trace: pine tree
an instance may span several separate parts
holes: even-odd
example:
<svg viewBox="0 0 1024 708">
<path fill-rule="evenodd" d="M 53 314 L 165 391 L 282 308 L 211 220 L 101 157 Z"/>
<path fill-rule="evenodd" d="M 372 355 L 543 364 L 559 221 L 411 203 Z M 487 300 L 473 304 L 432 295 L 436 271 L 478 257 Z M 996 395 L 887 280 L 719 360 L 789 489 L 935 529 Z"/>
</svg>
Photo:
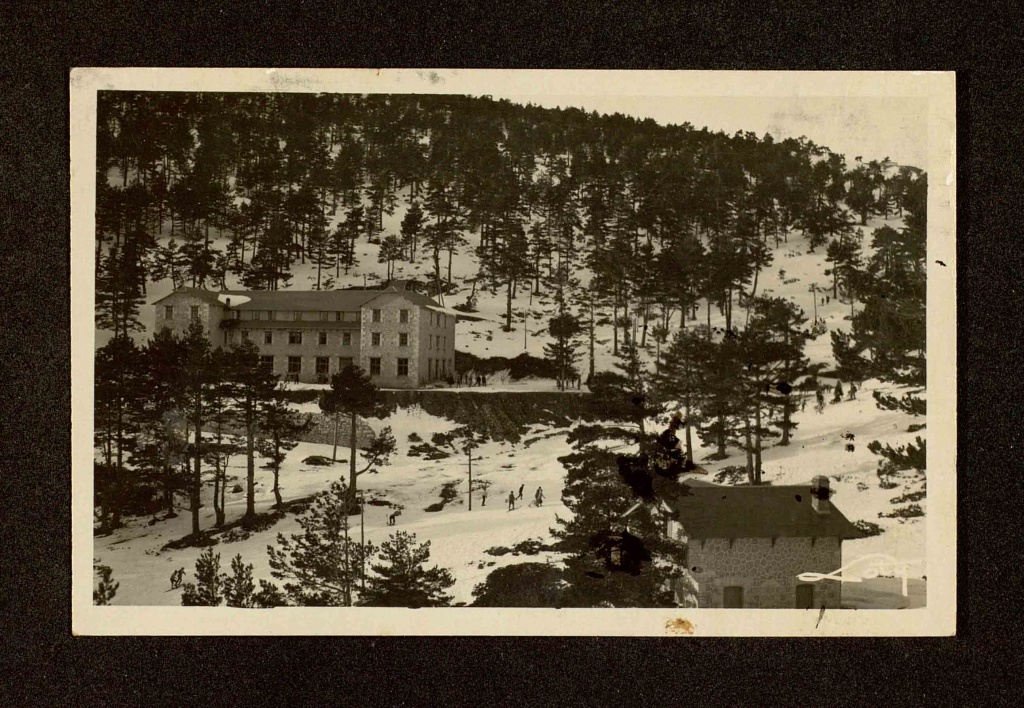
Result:
<svg viewBox="0 0 1024 708">
<path fill-rule="evenodd" d="M 280 473 L 288 452 L 296 447 L 299 439 L 312 425 L 313 421 L 294 410 L 281 397 L 282 389 L 278 388 L 274 397 L 263 406 L 263 417 L 259 427 L 259 436 L 256 444 L 259 454 L 267 460 L 264 466 L 273 473 L 273 491 L 275 498 L 275 508 L 281 508 L 283 504 L 280 486 Z"/>
<path fill-rule="evenodd" d="M 549 331 L 554 340 L 544 346 L 545 355 L 553 364 L 557 372 L 557 385 L 560 390 L 564 390 L 569 382 L 578 374 L 575 367 L 579 357 L 578 350 L 580 346 L 579 338 L 582 328 L 577 318 L 563 307 L 560 312 L 552 318 L 549 324 Z"/>
<path fill-rule="evenodd" d="M 350 494 L 343 482 L 333 482 L 328 490 L 317 495 L 306 513 L 296 519 L 302 531 L 287 538 L 282 534 L 277 534 L 277 547 L 267 546 L 272 577 L 285 581 L 283 592 L 289 603 L 301 606 L 351 606 L 355 587 L 364 559 L 373 555 L 377 549 L 371 544 L 362 545 L 350 538 Z"/>
<path fill-rule="evenodd" d="M 485 435 L 468 426 L 464 425 L 443 433 L 435 433 L 432 437 L 431 442 L 440 447 L 448 447 L 456 452 L 464 452 L 467 458 L 468 472 L 467 492 L 468 498 L 468 510 L 472 511 L 472 493 L 477 487 L 473 479 L 472 469 L 473 451 L 487 440 Z"/>
<path fill-rule="evenodd" d="M 359 605 L 366 606 L 403 607 L 439 607 L 448 606 L 453 598 L 444 593 L 456 583 L 450 571 L 436 567 L 426 568 L 430 558 L 430 540 L 420 545 L 416 541 L 416 535 L 400 531 L 395 533 L 381 545 L 377 562 L 370 565 L 373 574 L 367 578 L 365 591 L 361 593 Z"/>
<path fill-rule="evenodd" d="M 410 207 L 403 218 L 401 225 L 401 242 L 406 254 L 405 257 L 411 263 L 415 260 L 421 232 L 423 227 L 424 215 L 422 210 L 418 203 L 414 202 Z"/>
<path fill-rule="evenodd" d="M 222 395 L 226 401 L 229 414 L 238 422 L 244 435 L 246 463 L 246 509 L 242 523 L 248 528 L 255 520 L 255 457 L 261 426 L 267 415 L 267 410 L 274 400 L 279 379 L 273 372 L 262 365 L 258 346 L 246 339 L 228 351 L 223 358 L 224 385 Z"/>
<path fill-rule="evenodd" d="M 114 598 L 119 587 L 119 582 L 112 581 L 112 568 L 108 566 L 94 563 L 94 570 L 99 576 L 99 580 L 97 585 L 93 592 L 93 604 L 99 606 L 104 606 L 109 605 L 112 599 Z"/>
<path fill-rule="evenodd" d="M 378 255 L 378 263 L 387 263 L 387 273 L 386 277 L 388 280 L 392 279 L 394 272 L 395 262 L 402 258 L 404 248 L 401 240 L 397 236 L 391 235 L 387 235 L 381 242 L 380 249 Z"/>
<path fill-rule="evenodd" d="M 384 429 L 364 451 L 365 467 L 357 471 L 357 417 L 381 417 L 387 413 L 387 406 L 378 389 L 364 372 L 352 363 L 332 376 L 330 389 L 323 393 L 319 401 L 321 410 L 335 417 L 335 442 L 332 454 L 332 462 L 337 459 L 337 440 L 341 415 L 348 417 L 350 436 L 350 461 L 348 489 L 352 508 L 355 508 L 357 477 L 373 469 L 378 465 L 385 465 L 395 450 L 395 442 L 389 427 Z"/>
<path fill-rule="evenodd" d="M 220 571 L 220 554 L 214 554 L 211 547 L 207 547 L 197 559 L 195 569 L 196 583 L 187 583 L 182 586 L 182 606 L 219 606 L 224 598 L 225 574 Z"/>
<path fill-rule="evenodd" d="M 137 429 L 134 413 L 138 408 L 144 371 L 142 354 L 131 339 L 123 335 L 115 337 L 95 353 L 94 441 L 102 456 L 102 473 L 96 480 L 97 501 L 101 509 L 101 531 L 106 533 L 120 527 L 124 503 L 134 482 L 134 471 L 126 466 L 126 455 L 134 446 Z"/>
</svg>

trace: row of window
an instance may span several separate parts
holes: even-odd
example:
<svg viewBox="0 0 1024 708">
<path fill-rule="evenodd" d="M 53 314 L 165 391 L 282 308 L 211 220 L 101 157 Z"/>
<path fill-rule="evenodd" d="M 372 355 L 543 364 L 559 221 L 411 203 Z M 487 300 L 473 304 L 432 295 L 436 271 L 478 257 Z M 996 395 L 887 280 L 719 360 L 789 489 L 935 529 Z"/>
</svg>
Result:
<svg viewBox="0 0 1024 708">
<path fill-rule="evenodd" d="M 303 331 L 288 331 L 288 345 L 301 345 L 303 341 Z M 398 333 L 398 347 L 409 347 L 409 333 Z M 263 335 L 263 344 L 268 345 L 274 344 L 273 330 L 264 330 Z M 321 331 L 317 333 L 317 345 L 328 345 L 328 332 Z M 371 335 L 371 346 L 377 347 L 381 346 L 382 334 L 374 331 Z M 352 346 L 352 332 L 343 332 L 341 346 Z M 243 341 L 251 341 L 251 331 L 243 330 L 241 334 Z"/>
<path fill-rule="evenodd" d="M 442 350 L 447 348 L 447 336 L 433 335 L 432 334 L 428 336 L 428 349 L 440 349 Z"/>
<path fill-rule="evenodd" d="M 795 592 L 795 607 L 798 609 L 814 609 L 815 598 L 814 586 L 809 584 L 796 585 Z M 723 608 L 744 608 L 744 588 L 741 586 L 725 586 L 723 589 Z"/>
<path fill-rule="evenodd" d="M 229 318 L 246 321 L 315 321 L 360 322 L 360 312 L 340 311 L 293 311 L 288 313 L 292 317 L 287 317 L 284 312 L 272 311 L 242 310 L 233 310 Z M 446 327 L 447 317 L 444 313 L 438 313 L 430 311 L 430 326 Z M 382 323 L 383 310 L 374 308 L 371 312 L 372 323 Z M 197 321 L 200 317 L 200 306 L 193 304 L 190 308 L 190 320 Z M 174 305 L 165 305 L 164 310 L 164 318 L 169 320 L 174 318 Z M 403 309 L 399 311 L 399 323 L 409 323 L 409 309 Z"/>
<path fill-rule="evenodd" d="M 428 359 L 428 370 L 430 378 L 445 377 L 454 370 L 453 361 L 441 359 Z M 330 357 L 319 356 L 314 359 L 315 374 L 319 377 L 328 377 L 330 370 Z M 302 358 L 298 356 L 287 356 L 287 374 L 297 376 L 303 373 Z M 409 373 L 409 358 L 396 358 L 396 377 L 407 377 Z M 382 372 L 382 358 L 372 356 L 369 360 L 369 372 L 371 376 L 380 376 Z M 261 356 L 261 365 L 268 371 L 274 371 L 275 356 Z M 338 357 L 338 370 L 354 363 L 354 359 L 350 357 Z"/>
</svg>

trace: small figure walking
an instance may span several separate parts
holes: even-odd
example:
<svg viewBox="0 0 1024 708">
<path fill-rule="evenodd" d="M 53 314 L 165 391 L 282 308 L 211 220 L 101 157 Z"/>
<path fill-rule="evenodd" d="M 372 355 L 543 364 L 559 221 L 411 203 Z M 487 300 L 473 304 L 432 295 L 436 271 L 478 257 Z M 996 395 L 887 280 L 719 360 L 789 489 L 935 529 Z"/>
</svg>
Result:
<svg viewBox="0 0 1024 708">
<path fill-rule="evenodd" d="M 541 487 L 536 490 L 535 496 L 534 505 L 538 507 L 542 506 L 543 501 L 544 497 L 543 491 Z"/>
<path fill-rule="evenodd" d="M 509 496 L 507 501 L 508 503 L 508 511 L 511 511 L 515 509 L 515 504 L 516 498 L 514 492 L 510 491 Z"/>
<path fill-rule="evenodd" d="M 837 382 L 834 389 L 834 393 L 832 403 L 836 404 L 842 401 L 843 395 L 843 391 L 842 387 L 841 380 L 837 380 Z"/>
<path fill-rule="evenodd" d="M 517 499 L 521 500 L 523 499 L 523 495 L 525 484 L 521 484 L 520 489 L 519 487 Z"/>
<path fill-rule="evenodd" d="M 826 403 L 823 389 L 819 387 L 816 390 L 816 406 L 815 408 L 816 412 L 820 414 L 823 413 Z"/>
<path fill-rule="evenodd" d="M 185 568 L 184 567 L 172 572 L 170 579 L 172 589 L 177 589 L 182 583 L 183 578 L 185 573 Z"/>
<path fill-rule="evenodd" d="M 855 400 L 856 398 L 857 388 L 855 384 L 851 381 L 848 396 L 848 400 Z"/>
</svg>

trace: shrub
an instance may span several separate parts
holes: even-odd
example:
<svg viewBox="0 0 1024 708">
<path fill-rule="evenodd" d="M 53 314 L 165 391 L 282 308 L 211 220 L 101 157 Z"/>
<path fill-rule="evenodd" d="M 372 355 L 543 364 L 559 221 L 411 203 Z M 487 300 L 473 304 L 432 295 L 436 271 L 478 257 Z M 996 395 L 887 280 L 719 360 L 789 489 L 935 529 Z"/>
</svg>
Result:
<svg viewBox="0 0 1024 708">
<path fill-rule="evenodd" d="M 324 456 L 318 455 L 312 455 L 302 460 L 302 463 L 317 466 L 329 466 L 334 464 L 334 461 Z"/>
<path fill-rule="evenodd" d="M 857 520 L 853 525 L 868 536 L 876 536 L 881 534 L 885 531 L 876 523 L 864 520 Z"/>
<path fill-rule="evenodd" d="M 715 482 L 720 484 L 725 483 L 736 485 L 741 484 L 747 481 L 747 475 L 745 467 L 739 466 L 726 466 L 716 473 L 713 478 Z"/>
<path fill-rule="evenodd" d="M 543 563 L 525 563 L 512 565 L 497 569 L 490 573 L 482 584 L 477 585 L 473 591 L 474 601 L 472 606 L 491 607 L 558 607 L 562 583 L 562 572 L 556 567 Z"/>
<path fill-rule="evenodd" d="M 422 438 L 417 432 L 413 432 L 409 434 L 408 439 L 409 442 L 416 443 L 422 442 Z"/>
</svg>

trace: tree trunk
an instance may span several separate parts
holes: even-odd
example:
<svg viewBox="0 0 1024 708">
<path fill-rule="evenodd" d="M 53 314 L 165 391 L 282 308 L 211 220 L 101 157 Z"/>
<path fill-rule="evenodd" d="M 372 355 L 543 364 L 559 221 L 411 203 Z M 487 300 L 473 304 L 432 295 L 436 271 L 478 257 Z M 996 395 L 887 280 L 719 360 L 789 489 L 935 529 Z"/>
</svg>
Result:
<svg viewBox="0 0 1024 708">
<path fill-rule="evenodd" d="M 357 475 L 356 468 L 356 447 L 357 443 L 356 426 L 357 417 L 355 413 L 350 414 L 350 459 L 349 482 L 349 511 L 355 502 L 356 494 Z"/>
<path fill-rule="evenodd" d="M 250 418 L 246 427 L 247 486 L 246 495 L 246 508 L 243 525 L 248 525 L 255 517 L 255 443 L 254 439 L 255 433 L 255 421 Z"/>
<path fill-rule="evenodd" d="M 760 484 L 762 480 L 762 446 L 761 423 L 761 412 L 760 401 L 755 406 L 755 428 L 754 432 L 755 446 L 754 454 L 755 474 L 756 483 Z"/>
<path fill-rule="evenodd" d="M 749 415 L 744 415 L 744 432 L 746 459 L 746 471 L 749 485 L 755 484 L 751 435 Z"/>
<path fill-rule="evenodd" d="M 336 462 L 336 455 L 337 451 L 340 422 L 340 413 L 335 410 L 334 419 L 335 424 L 334 429 L 334 433 L 332 455 L 332 462 Z"/>
<path fill-rule="evenodd" d="M 691 397 L 688 391 L 685 397 L 685 410 L 686 414 L 685 427 L 685 436 L 686 452 L 688 460 L 692 462 L 693 460 L 693 454 L 691 432 Z"/>
<path fill-rule="evenodd" d="M 506 316 L 506 331 L 511 331 L 512 329 L 511 325 L 512 317 L 512 294 L 513 280 L 509 278 L 507 289 Z"/>
<path fill-rule="evenodd" d="M 473 493 L 472 484 L 472 450 L 470 447 L 468 454 L 468 476 L 469 480 L 468 497 L 468 510 L 472 512 L 472 491 Z"/>
</svg>

